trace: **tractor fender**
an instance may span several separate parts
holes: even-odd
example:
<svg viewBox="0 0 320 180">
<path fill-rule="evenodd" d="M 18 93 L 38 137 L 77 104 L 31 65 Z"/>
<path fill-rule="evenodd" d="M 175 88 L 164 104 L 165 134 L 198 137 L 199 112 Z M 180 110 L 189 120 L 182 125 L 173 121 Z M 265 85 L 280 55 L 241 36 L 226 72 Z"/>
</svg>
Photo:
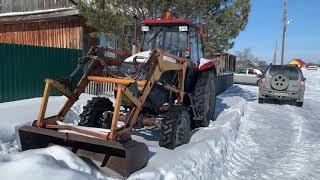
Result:
<svg viewBox="0 0 320 180">
<path fill-rule="evenodd" d="M 213 61 L 209 59 L 201 58 L 200 60 L 200 64 L 198 65 L 197 70 L 199 72 L 208 71 L 212 70 L 215 74 L 216 75 L 217 75 L 216 72 L 217 72 L 216 69 L 214 61 Z"/>
</svg>

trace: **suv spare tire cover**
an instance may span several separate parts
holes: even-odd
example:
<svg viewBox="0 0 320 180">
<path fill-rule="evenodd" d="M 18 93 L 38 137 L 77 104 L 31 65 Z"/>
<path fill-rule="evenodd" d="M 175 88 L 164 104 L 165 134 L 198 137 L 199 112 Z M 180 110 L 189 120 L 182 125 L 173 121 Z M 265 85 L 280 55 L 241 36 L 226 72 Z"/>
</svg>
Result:
<svg viewBox="0 0 320 180">
<path fill-rule="evenodd" d="M 271 82 L 271 87 L 276 90 L 280 90 L 279 91 L 287 89 L 289 85 L 289 78 L 286 76 L 282 74 L 276 74 L 272 76 L 271 80 L 270 84 Z"/>
</svg>

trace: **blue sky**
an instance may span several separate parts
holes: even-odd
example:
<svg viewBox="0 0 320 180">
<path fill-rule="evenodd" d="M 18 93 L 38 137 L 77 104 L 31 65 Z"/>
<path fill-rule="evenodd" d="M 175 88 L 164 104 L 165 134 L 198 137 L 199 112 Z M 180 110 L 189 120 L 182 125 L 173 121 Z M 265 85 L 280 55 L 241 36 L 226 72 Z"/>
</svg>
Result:
<svg viewBox="0 0 320 180">
<path fill-rule="evenodd" d="M 278 45 L 277 58 L 279 63 L 281 56 L 282 27 L 283 5 L 283 0 L 251 0 L 251 5 L 252 5 L 248 23 L 246 29 L 236 38 L 234 47 L 231 51 L 243 50 L 245 48 L 251 48 L 254 55 L 269 62 L 272 62 L 275 46 L 275 41 L 278 40 Z M 287 0 L 288 12 L 288 19 L 292 19 L 292 22 L 287 26 L 286 43 L 285 62 L 287 62 L 294 58 L 300 58 L 307 62 L 313 62 L 320 63 L 320 0 Z"/>
</svg>

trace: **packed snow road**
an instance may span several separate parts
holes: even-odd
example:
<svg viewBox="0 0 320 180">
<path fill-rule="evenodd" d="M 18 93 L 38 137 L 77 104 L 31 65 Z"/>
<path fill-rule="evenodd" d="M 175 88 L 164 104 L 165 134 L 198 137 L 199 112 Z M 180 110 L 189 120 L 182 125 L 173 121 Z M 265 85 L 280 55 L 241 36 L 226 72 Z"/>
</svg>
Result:
<svg viewBox="0 0 320 180">
<path fill-rule="evenodd" d="M 226 162 L 223 168 L 223 179 L 320 179 L 320 108 L 320 72 L 304 72 L 307 79 L 306 86 L 305 102 L 303 108 L 296 107 L 292 105 L 262 104 L 258 104 L 255 99 L 249 100 L 244 116 L 241 120 L 241 123 L 236 140 L 231 143 L 229 148 Z M 239 87 L 248 92 L 257 93 L 258 87 L 243 86 Z"/>
<path fill-rule="evenodd" d="M 258 87 L 236 85 L 217 97 L 216 115 L 216 121 L 212 122 L 209 127 L 194 130 L 190 143 L 179 147 L 174 150 L 168 150 L 158 146 L 158 128 L 153 128 L 135 131 L 134 138 L 147 144 L 150 151 L 150 157 L 148 165 L 141 170 L 131 175 L 128 179 L 239 179 L 320 179 L 320 123 L 320 71 L 304 71 L 307 80 L 306 85 L 305 103 L 302 108 L 285 104 L 257 104 L 257 97 Z M 40 104 L 40 98 L 25 100 L 0 104 L 1 121 L 0 126 L 0 179 L 98 179 L 114 179 L 115 177 L 106 176 L 90 166 L 66 149 L 58 146 L 23 152 L 19 152 L 19 147 L 15 137 L 15 128 L 22 123 L 30 123 L 31 120 L 36 119 Z M 82 107 L 91 96 L 83 95 L 77 103 L 72 108 L 66 118 L 67 122 L 77 124 Z M 49 103 L 47 116 L 57 113 L 65 98 L 61 97 L 53 97 Z"/>
</svg>

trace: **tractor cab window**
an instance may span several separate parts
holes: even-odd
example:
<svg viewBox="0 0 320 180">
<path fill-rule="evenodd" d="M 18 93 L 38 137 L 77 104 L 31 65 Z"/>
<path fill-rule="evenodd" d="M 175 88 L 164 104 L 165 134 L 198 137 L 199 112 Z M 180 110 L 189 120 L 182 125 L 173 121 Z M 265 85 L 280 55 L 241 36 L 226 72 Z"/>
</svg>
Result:
<svg viewBox="0 0 320 180">
<path fill-rule="evenodd" d="M 199 34 L 198 37 L 198 42 L 199 46 L 198 44 L 199 59 L 204 58 L 203 47 L 202 42 L 202 40 Z"/>
<path fill-rule="evenodd" d="M 185 55 L 185 49 L 187 48 L 188 40 L 187 36 L 187 32 L 179 31 L 179 27 L 151 26 L 149 31 L 148 31 L 144 33 L 143 42 L 143 51 L 145 51 L 159 48 L 169 52 L 170 53 L 184 57 Z"/>
<path fill-rule="evenodd" d="M 191 28 L 190 29 L 190 45 L 191 49 L 190 56 L 191 61 L 195 63 L 195 64 L 199 64 L 198 63 L 200 59 L 199 54 L 199 50 L 198 37 L 196 32 L 195 29 Z"/>
<path fill-rule="evenodd" d="M 199 34 L 197 32 L 193 27 L 190 27 L 190 32 L 189 30 L 191 52 L 190 54 L 192 62 L 195 62 L 193 63 L 197 64 L 199 63 L 201 58 L 204 58 L 203 48 L 201 38 Z"/>
</svg>

